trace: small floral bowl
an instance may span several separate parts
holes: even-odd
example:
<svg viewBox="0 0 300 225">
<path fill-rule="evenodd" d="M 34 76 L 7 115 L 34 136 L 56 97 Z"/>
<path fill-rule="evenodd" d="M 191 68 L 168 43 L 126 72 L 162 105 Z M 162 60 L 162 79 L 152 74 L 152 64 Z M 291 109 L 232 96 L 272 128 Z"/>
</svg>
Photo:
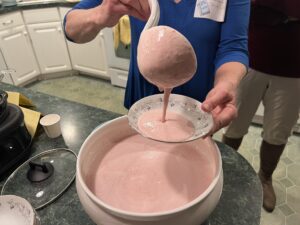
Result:
<svg viewBox="0 0 300 225">
<path fill-rule="evenodd" d="M 185 140 L 181 140 L 180 142 L 186 142 L 195 140 L 208 134 L 211 130 L 213 126 L 213 118 L 211 114 L 201 110 L 201 102 L 189 97 L 181 95 L 175 94 L 171 94 L 169 98 L 168 106 L 167 111 L 177 113 L 181 115 L 193 124 L 195 130 L 194 134 Z M 179 142 L 171 140 L 166 141 L 162 139 L 151 137 L 144 133 L 138 126 L 138 122 L 141 116 L 145 113 L 149 111 L 158 109 L 163 110 L 164 100 L 164 94 L 156 94 L 141 99 L 134 104 L 132 106 L 129 110 L 128 115 L 129 125 L 144 137 L 153 139 L 157 141 L 170 142 Z"/>
<path fill-rule="evenodd" d="M 35 211 L 29 202 L 25 199 L 18 196 L 12 195 L 2 195 L 4 196 L 0 196 L 0 224 L 3 225 L 40 225 L 40 221 Z"/>
</svg>

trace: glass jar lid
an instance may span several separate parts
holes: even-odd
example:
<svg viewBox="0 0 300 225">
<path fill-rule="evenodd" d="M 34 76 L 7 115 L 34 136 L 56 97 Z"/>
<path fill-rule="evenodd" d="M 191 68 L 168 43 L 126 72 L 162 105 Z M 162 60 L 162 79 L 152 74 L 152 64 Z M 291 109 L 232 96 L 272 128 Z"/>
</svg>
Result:
<svg viewBox="0 0 300 225">
<path fill-rule="evenodd" d="M 32 206 L 37 210 L 42 208 L 56 200 L 71 184 L 75 180 L 77 155 L 71 150 L 63 148 L 59 148 L 57 149 L 47 150 L 31 158 L 18 167 L 7 179 L 1 191 L 1 195 L 16 195 L 24 198 L 31 203 Z"/>
</svg>

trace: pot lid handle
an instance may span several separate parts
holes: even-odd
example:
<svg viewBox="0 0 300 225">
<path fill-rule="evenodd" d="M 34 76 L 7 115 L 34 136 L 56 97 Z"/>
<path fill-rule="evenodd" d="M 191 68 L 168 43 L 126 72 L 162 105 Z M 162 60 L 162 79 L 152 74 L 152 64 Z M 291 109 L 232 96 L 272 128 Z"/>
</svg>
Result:
<svg viewBox="0 0 300 225">
<path fill-rule="evenodd" d="M 32 182 L 39 182 L 43 181 L 47 179 L 53 174 L 54 170 L 54 168 L 51 163 L 47 162 L 42 163 L 38 163 L 30 161 L 29 164 L 29 169 L 27 173 L 27 178 Z"/>
</svg>

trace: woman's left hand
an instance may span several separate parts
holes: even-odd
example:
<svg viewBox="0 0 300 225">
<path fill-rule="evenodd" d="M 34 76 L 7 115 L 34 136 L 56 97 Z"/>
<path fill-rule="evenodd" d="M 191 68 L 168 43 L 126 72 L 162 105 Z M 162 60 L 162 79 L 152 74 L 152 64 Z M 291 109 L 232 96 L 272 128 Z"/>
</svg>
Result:
<svg viewBox="0 0 300 225">
<path fill-rule="evenodd" d="M 222 65 L 217 69 L 215 77 L 215 82 L 214 88 L 207 94 L 206 98 L 201 107 L 204 111 L 212 113 L 214 121 L 214 125 L 211 131 L 205 136 L 211 135 L 216 132 L 220 129 L 228 125 L 231 121 L 237 117 L 236 98 L 236 92 L 240 81 L 247 72 L 247 68 L 242 64 L 238 62 L 227 62 Z"/>
<path fill-rule="evenodd" d="M 208 94 L 205 100 L 202 105 L 202 110 L 208 112 L 212 113 L 214 124 L 213 128 L 207 136 L 212 134 L 216 132 L 220 129 L 228 125 L 231 121 L 237 117 L 237 109 L 235 104 L 236 92 L 236 87 L 230 82 L 219 82 Z"/>
</svg>

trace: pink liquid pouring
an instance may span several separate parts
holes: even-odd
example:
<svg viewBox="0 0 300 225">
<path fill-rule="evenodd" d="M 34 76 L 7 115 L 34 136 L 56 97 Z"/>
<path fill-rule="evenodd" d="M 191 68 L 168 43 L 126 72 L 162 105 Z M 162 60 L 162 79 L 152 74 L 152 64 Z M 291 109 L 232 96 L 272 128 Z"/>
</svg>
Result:
<svg viewBox="0 0 300 225">
<path fill-rule="evenodd" d="M 104 202 L 109 205 L 122 210 L 141 213 L 149 213 L 160 212 L 174 209 L 183 206 L 196 198 L 205 191 L 214 178 L 216 171 L 215 164 L 211 162 L 211 155 L 192 142 L 181 144 L 171 144 L 159 142 L 144 138 L 137 134 L 125 139 L 114 145 L 101 161 L 95 175 L 92 191 Z"/>
<path fill-rule="evenodd" d="M 164 102 L 162 116 L 161 122 L 162 120 L 163 124 L 166 120 L 166 114 L 168 105 L 169 99 L 172 89 L 170 88 L 164 88 L 164 95 L 163 104 Z"/>
</svg>

